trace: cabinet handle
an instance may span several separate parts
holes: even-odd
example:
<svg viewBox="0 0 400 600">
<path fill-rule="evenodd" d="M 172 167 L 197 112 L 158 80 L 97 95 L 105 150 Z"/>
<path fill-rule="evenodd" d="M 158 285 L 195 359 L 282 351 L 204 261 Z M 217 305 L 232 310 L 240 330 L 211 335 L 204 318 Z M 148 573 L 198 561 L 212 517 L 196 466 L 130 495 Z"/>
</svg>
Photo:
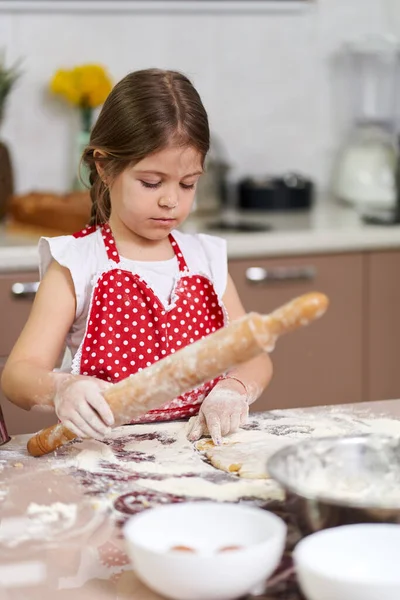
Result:
<svg viewBox="0 0 400 600">
<path fill-rule="evenodd" d="M 317 272 L 315 267 L 311 266 L 305 266 L 301 267 L 275 267 L 267 269 L 260 267 L 251 267 L 246 270 L 246 280 L 252 284 L 267 284 L 271 282 L 302 281 L 310 281 L 315 279 Z"/>
<path fill-rule="evenodd" d="M 28 282 L 24 283 L 20 282 L 15 282 L 11 288 L 11 292 L 14 297 L 20 298 L 24 298 L 34 296 L 37 291 L 39 286 L 39 282 Z"/>
</svg>

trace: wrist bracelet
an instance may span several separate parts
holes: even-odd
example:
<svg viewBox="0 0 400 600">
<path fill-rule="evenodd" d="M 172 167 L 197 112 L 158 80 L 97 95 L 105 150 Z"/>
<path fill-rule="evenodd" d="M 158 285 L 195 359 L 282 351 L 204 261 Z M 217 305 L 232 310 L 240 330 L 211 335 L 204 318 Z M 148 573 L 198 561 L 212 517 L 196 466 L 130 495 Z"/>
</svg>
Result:
<svg viewBox="0 0 400 600">
<path fill-rule="evenodd" d="M 236 381 L 242 385 L 245 391 L 246 397 L 247 401 L 249 397 L 248 393 L 248 390 L 246 385 L 243 381 L 238 378 L 234 376 L 228 375 L 224 375 L 223 378 L 223 380 L 231 379 Z"/>
</svg>

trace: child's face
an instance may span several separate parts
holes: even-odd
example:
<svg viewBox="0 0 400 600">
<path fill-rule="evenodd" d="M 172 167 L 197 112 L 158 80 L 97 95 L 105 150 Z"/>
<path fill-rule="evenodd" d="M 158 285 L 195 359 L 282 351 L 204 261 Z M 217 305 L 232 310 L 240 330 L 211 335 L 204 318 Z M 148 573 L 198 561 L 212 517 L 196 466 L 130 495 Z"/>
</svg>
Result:
<svg viewBox="0 0 400 600">
<path fill-rule="evenodd" d="M 201 157 L 198 151 L 190 147 L 169 147 L 161 151 L 150 155 L 133 166 L 129 167 L 116 178 L 111 186 L 112 220 L 117 219 L 133 232 L 141 237 L 151 240 L 163 239 L 186 219 L 190 212 L 194 199 L 197 181 L 202 173 Z"/>
</svg>

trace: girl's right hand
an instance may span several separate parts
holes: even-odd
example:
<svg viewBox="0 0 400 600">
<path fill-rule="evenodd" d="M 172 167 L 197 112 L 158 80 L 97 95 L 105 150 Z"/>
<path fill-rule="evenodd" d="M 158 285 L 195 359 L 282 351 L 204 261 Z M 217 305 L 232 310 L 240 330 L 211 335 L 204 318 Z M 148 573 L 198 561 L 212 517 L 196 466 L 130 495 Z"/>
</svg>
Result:
<svg viewBox="0 0 400 600">
<path fill-rule="evenodd" d="M 70 376 L 61 380 L 57 385 L 54 400 L 54 405 L 56 413 L 63 425 L 80 438 L 90 437 L 95 438 L 102 438 L 109 432 L 109 428 L 114 424 L 114 416 L 102 393 L 112 385 L 112 384 L 96 378 L 79 376 L 78 377 Z"/>
</svg>

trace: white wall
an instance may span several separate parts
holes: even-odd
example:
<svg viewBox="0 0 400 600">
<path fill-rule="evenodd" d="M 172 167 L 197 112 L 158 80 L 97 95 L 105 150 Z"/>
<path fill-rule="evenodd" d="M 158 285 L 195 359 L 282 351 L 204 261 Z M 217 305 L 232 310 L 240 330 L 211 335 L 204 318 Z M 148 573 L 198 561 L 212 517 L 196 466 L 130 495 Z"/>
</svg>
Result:
<svg viewBox="0 0 400 600">
<path fill-rule="evenodd" d="M 0 45 L 6 45 L 8 60 L 24 56 L 24 74 L 10 99 L 1 134 L 10 143 L 15 165 L 17 190 L 44 189 L 65 190 L 69 183 L 70 146 L 76 124 L 69 109 L 48 96 L 46 88 L 55 69 L 89 61 L 104 63 L 117 81 L 130 70 L 153 66 L 183 70 L 194 80 L 207 107 L 214 132 L 223 140 L 236 175 L 247 173 L 275 173 L 290 169 L 298 169 L 313 177 L 323 186 L 327 183 L 333 152 L 337 143 L 337 123 L 335 119 L 335 102 L 332 97 L 332 74 L 329 60 L 342 41 L 366 32 L 400 31 L 400 0 L 316 0 L 314 7 L 298 12 L 239 15 L 229 14 L 183 14 L 179 15 L 135 14 L 57 14 L 0 13 Z"/>
</svg>

